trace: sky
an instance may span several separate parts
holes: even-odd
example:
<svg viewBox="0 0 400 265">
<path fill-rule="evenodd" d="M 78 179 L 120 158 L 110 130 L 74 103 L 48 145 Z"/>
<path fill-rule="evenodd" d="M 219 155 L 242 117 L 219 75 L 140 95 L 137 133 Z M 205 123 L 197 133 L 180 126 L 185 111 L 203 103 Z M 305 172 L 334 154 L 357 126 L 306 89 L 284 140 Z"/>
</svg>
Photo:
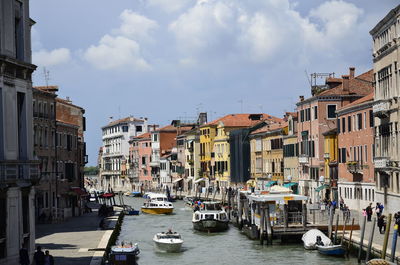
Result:
<svg viewBox="0 0 400 265">
<path fill-rule="evenodd" d="M 293 111 L 300 95 L 310 96 L 309 75 L 314 72 L 333 73 L 338 77 L 348 73 L 348 67 L 355 66 L 358 75 L 372 68 L 372 40 L 369 32 L 390 10 L 398 5 L 398 0 L 362 0 L 332 1 L 310 0 L 304 1 L 274 0 L 84 0 L 55 1 L 51 0 L 30 0 L 30 17 L 37 22 L 32 29 L 32 60 L 38 67 L 33 77 L 34 86 L 47 85 L 59 85 L 59 97 L 70 97 L 74 104 L 81 106 L 86 110 L 87 128 L 85 135 L 90 165 L 96 165 L 98 150 L 101 145 L 101 127 L 107 124 L 111 116 L 115 119 L 128 116 L 147 117 L 151 124 L 168 125 L 171 120 L 196 117 L 198 112 L 207 112 L 209 121 L 230 113 L 266 113 L 281 117 L 285 111 Z M 49 72 L 47 80 L 44 69 Z"/>
</svg>

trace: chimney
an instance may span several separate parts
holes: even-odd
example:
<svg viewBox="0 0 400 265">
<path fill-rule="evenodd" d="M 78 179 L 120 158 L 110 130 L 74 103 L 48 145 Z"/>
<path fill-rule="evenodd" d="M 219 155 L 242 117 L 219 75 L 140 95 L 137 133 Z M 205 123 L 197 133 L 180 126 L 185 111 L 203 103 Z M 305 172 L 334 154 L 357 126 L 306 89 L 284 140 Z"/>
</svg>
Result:
<svg viewBox="0 0 400 265">
<path fill-rule="evenodd" d="M 345 91 L 349 92 L 349 75 L 342 75 L 342 85 L 343 91 Z"/>
<path fill-rule="evenodd" d="M 349 75 L 350 79 L 354 79 L 355 75 L 355 67 L 349 67 Z"/>
<path fill-rule="evenodd" d="M 299 97 L 300 102 L 304 101 L 304 96 L 302 95 L 300 96 Z"/>
</svg>

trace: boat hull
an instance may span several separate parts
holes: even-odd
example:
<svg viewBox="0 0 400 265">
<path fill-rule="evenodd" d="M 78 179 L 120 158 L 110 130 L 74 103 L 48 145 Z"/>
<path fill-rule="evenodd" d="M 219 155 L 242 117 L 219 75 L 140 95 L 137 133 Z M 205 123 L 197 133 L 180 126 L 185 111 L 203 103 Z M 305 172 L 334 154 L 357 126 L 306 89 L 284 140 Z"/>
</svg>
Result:
<svg viewBox="0 0 400 265">
<path fill-rule="evenodd" d="M 141 209 L 143 213 L 152 214 L 172 214 L 173 212 L 173 208 L 148 208 L 142 207 Z"/>
<path fill-rule="evenodd" d="M 154 241 L 155 245 L 155 247 L 159 250 L 167 252 L 180 252 L 181 250 L 182 243 L 165 243 Z"/>
<path fill-rule="evenodd" d="M 228 221 L 223 221 L 212 219 L 208 220 L 201 220 L 193 222 L 193 228 L 198 231 L 207 232 L 220 232 L 225 231 L 229 228 Z"/>
<path fill-rule="evenodd" d="M 339 256 L 343 256 L 345 253 L 345 249 L 340 245 L 335 245 L 331 246 L 317 246 L 318 252 L 321 254 L 326 255 Z"/>
</svg>

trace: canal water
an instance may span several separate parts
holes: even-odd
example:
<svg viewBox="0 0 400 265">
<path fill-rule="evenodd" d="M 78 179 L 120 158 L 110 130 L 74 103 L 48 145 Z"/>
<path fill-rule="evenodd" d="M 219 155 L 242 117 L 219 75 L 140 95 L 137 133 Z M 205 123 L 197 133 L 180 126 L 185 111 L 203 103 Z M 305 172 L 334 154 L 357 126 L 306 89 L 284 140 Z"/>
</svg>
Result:
<svg viewBox="0 0 400 265">
<path fill-rule="evenodd" d="M 314 265 L 357 264 L 357 260 L 353 258 L 343 258 L 322 256 L 316 251 L 305 251 L 301 243 L 286 245 L 281 245 L 278 241 L 271 246 L 263 246 L 259 245 L 258 241 L 251 241 L 236 228 L 232 226 L 227 232 L 211 234 L 198 232 L 193 230 L 191 221 L 192 215 L 192 210 L 185 205 L 183 201 L 178 201 L 174 203 L 174 215 L 153 215 L 141 214 L 138 216 L 125 216 L 120 235 L 119 241 L 138 243 L 141 252 L 138 261 L 138 265 L 149 265 L 168 264 L 197 265 L 202 264 L 207 265 L 214 264 L 221 265 L 280 264 L 284 265 L 295 264 Z M 169 227 L 181 234 L 184 241 L 181 253 L 164 253 L 156 251 L 152 240 L 153 236 L 158 232 L 167 231 Z M 143 202 L 143 198 L 130 198 L 124 197 L 125 203 L 139 209 Z"/>
</svg>

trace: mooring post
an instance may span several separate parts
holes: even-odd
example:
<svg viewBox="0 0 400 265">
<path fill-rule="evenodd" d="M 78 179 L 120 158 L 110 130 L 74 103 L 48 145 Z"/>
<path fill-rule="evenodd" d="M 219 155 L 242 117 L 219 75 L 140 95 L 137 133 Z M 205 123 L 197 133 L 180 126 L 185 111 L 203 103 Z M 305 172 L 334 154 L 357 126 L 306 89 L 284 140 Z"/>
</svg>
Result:
<svg viewBox="0 0 400 265">
<path fill-rule="evenodd" d="M 355 220 L 356 219 L 352 218 L 352 222 L 350 230 L 349 241 L 348 243 L 347 254 L 349 254 L 349 252 L 351 244 L 352 237 L 354 225 Z"/>
<path fill-rule="evenodd" d="M 366 215 L 365 217 L 364 215 L 363 220 L 361 231 L 360 246 L 358 254 L 358 263 L 362 262 L 361 261 L 361 259 L 363 244 L 365 231 L 366 225 Z"/>
<path fill-rule="evenodd" d="M 265 209 L 263 204 L 259 203 L 256 205 L 259 207 L 260 213 L 260 244 L 263 245 L 264 238 L 264 234 L 265 216 Z"/>
<path fill-rule="evenodd" d="M 388 243 L 388 239 L 391 226 L 392 216 L 392 214 L 389 214 L 385 232 L 383 246 L 381 255 L 381 259 L 385 259 L 386 255 L 386 252 Z"/>
<path fill-rule="evenodd" d="M 396 245 L 397 245 L 398 230 L 399 228 L 397 224 L 396 223 L 394 230 L 393 238 L 392 243 L 391 254 L 390 261 L 393 262 L 394 262 L 395 258 Z"/>
<path fill-rule="evenodd" d="M 342 232 L 342 236 L 340 244 L 343 246 L 344 239 L 346 227 L 347 221 L 347 219 L 344 219 L 343 228 Z"/>
<path fill-rule="evenodd" d="M 371 254 L 372 246 L 373 239 L 374 235 L 376 220 L 376 216 L 375 218 L 374 216 L 372 226 L 372 230 L 371 230 L 369 239 L 367 251 L 366 256 L 365 262 L 368 262 Z"/>
<path fill-rule="evenodd" d="M 284 224 L 285 232 L 287 227 L 288 229 L 288 206 L 285 202 L 284 207 Z"/>
<path fill-rule="evenodd" d="M 328 228 L 328 236 L 331 240 L 332 239 L 333 225 L 333 207 L 330 207 L 329 209 L 329 213 Z"/>
<path fill-rule="evenodd" d="M 272 233 L 273 233 L 271 225 L 270 215 L 269 204 L 266 204 L 266 219 L 267 235 L 267 240 L 268 244 L 272 244 Z"/>
<path fill-rule="evenodd" d="M 334 239 L 334 244 L 336 244 L 337 240 L 337 234 L 339 222 L 340 215 L 338 213 L 336 220 L 335 230 Z"/>
<path fill-rule="evenodd" d="M 303 228 L 305 229 L 307 225 L 307 206 L 304 202 L 302 205 L 303 206 L 302 209 L 302 218 Z"/>
</svg>

